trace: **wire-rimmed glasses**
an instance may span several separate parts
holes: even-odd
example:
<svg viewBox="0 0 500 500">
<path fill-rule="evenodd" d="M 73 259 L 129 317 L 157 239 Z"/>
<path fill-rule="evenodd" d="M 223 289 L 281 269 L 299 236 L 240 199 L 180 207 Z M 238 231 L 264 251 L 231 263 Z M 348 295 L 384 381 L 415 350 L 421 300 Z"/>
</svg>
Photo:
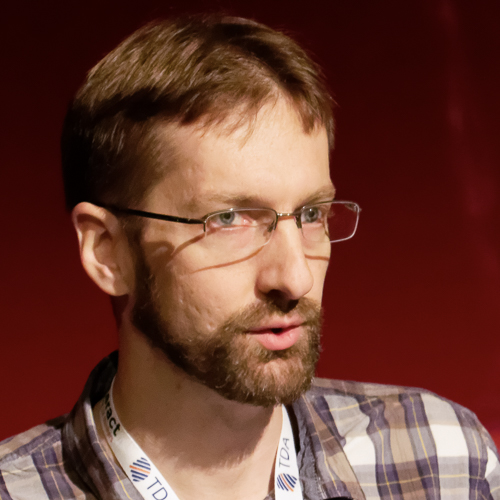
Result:
<svg viewBox="0 0 500 500">
<path fill-rule="evenodd" d="M 294 212 L 288 213 L 280 213 L 270 208 L 231 208 L 209 213 L 199 219 L 178 217 L 139 210 L 103 205 L 103 207 L 115 212 L 164 221 L 186 224 L 196 224 L 203 225 L 204 243 L 213 249 L 237 254 L 250 252 L 266 245 L 270 240 L 280 218 L 294 218 L 297 226 L 301 231 L 303 238 L 303 245 L 309 249 L 314 249 L 324 245 L 349 239 L 356 233 L 361 208 L 355 202 L 333 200 L 304 206 Z"/>
</svg>

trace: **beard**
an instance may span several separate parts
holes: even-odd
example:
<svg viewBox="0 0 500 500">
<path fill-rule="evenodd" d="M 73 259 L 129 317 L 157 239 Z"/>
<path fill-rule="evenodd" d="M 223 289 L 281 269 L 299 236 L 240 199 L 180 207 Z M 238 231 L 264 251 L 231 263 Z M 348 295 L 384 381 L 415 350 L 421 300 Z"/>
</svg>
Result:
<svg viewBox="0 0 500 500">
<path fill-rule="evenodd" d="M 320 352 L 321 308 L 317 302 L 307 298 L 289 302 L 285 310 L 272 300 L 252 304 L 231 317 L 210 334 L 191 331 L 181 336 L 173 334 L 161 312 L 163 306 L 167 301 L 150 270 L 141 251 L 136 260 L 136 274 L 137 280 L 136 299 L 132 313 L 132 324 L 147 337 L 152 346 L 160 350 L 173 364 L 198 381 L 229 400 L 266 407 L 291 403 L 299 398 L 311 386 Z M 291 314 L 301 317 L 303 331 L 296 343 L 287 349 L 277 351 L 264 348 L 248 331 L 272 317 L 284 317 Z"/>
</svg>

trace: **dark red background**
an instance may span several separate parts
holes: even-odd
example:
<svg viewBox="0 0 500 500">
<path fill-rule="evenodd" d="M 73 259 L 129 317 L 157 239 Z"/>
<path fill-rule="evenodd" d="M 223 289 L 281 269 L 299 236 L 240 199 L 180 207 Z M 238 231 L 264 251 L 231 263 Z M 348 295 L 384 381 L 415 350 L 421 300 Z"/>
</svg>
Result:
<svg viewBox="0 0 500 500">
<path fill-rule="evenodd" d="M 356 239 L 335 246 L 325 293 L 326 320 L 323 357 L 318 372 L 322 376 L 422 386 L 471 407 L 493 433 L 500 432 L 500 259 L 500 146 L 500 43 L 498 31 L 499 0 L 420 0 L 238 1 L 185 1 L 51 0 L 43 2 L 17 2 L 15 7 L 3 4 L 1 20 L 1 93 L 2 117 L 0 186 L 1 366 L 2 393 L 0 439 L 71 409 L 92 367 L 116 346 L 116 333 L 108 301 L 87 278 L 79 264 L 76 240 L 63 204 L 58 144 L 65 107 L 87 71 L 100 57 L 145 21 L 186 11 L 224 8 L 231 13 L 254 17 L 275 27 L 287 27 L 323 64 L 337 101 L 337 148 L 332 160 L 332 172 L 340 197 L 358 201 L 364 210 Z"/>
</svg>

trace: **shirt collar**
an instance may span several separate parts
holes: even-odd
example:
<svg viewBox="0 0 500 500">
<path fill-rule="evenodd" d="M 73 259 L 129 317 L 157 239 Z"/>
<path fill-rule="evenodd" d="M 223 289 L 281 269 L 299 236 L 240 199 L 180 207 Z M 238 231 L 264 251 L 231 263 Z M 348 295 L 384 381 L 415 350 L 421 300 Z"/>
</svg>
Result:
<svg viewBox="0 0 500 500">
<path fill-rule="evenodd" d="M 77 403 L 69 415 L 62 432 L 63 449 L 80 478 L 96 497 L 117 500 L 128 498 L 135 500 L 142 500 L 141 496 L 114 459 L 102 445 L 98 437 L 93 414 L 93 406 L 105 396 L 116 373 L 119 353 L 115 351 L 96 366 L 92 372 Z M 311 500 L 324 500 L 341 497 L 363 500 L 364 495 L 344 453 L 331 422 L 324 418 L 327 412 L 322 411 L 323 401 L 322 395 L 313 388 L 289 408 L 289 414 L 299 436 L 299 450 L 298 459 L 302 486 L 305 498 Z"/>
</svg>

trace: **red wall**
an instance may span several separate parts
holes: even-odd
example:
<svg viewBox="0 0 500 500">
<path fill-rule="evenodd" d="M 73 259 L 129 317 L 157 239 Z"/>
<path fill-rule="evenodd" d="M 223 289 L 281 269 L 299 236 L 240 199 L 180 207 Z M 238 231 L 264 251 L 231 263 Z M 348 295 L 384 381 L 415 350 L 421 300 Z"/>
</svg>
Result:
<svg viewBox="0 0 500 500">
<path fill-rule="evenodd" d="M 326 2 L 220 0 L 209 4 L 292 31 L 322 62 L 337 100 L 337 148 L 332 160 L 332 172 L 340 197 L 358 201 L 363 209 L 358 235 L 352 241 L 335 245 L 325 293 L 326 320 L 323 357 L 318 371 L 321 376 L 423 386 L 473 408 L 492 432 L 500 430 L 500 259 L 500 149 L 498 140 L 500 129 L 500 39 L 497 26 L 500 13 L 498 0 L 338 0 Z M 19 2 L 4 11 L 1 19 L 2 75 L 0 82 L 2 110 L 0 197 L 0 302 L 1 322 L 0 375 L 3 381 L 0 439 L 71 409 L 92 366 L 116 346 L 116 334 L 107 298 L 97 290 L 80 268 L 75 237 L 63 207 L 58 148 L 59 134 L 66 104 L 88 70 L 100 57 L 145 21 L 178 13 L 186 0 L 99 1 L 71 2 L 51 0 L 43 2 Z M 193 10 L 206 9 L 207 1 L 190 1 Z"/>
</svg>

